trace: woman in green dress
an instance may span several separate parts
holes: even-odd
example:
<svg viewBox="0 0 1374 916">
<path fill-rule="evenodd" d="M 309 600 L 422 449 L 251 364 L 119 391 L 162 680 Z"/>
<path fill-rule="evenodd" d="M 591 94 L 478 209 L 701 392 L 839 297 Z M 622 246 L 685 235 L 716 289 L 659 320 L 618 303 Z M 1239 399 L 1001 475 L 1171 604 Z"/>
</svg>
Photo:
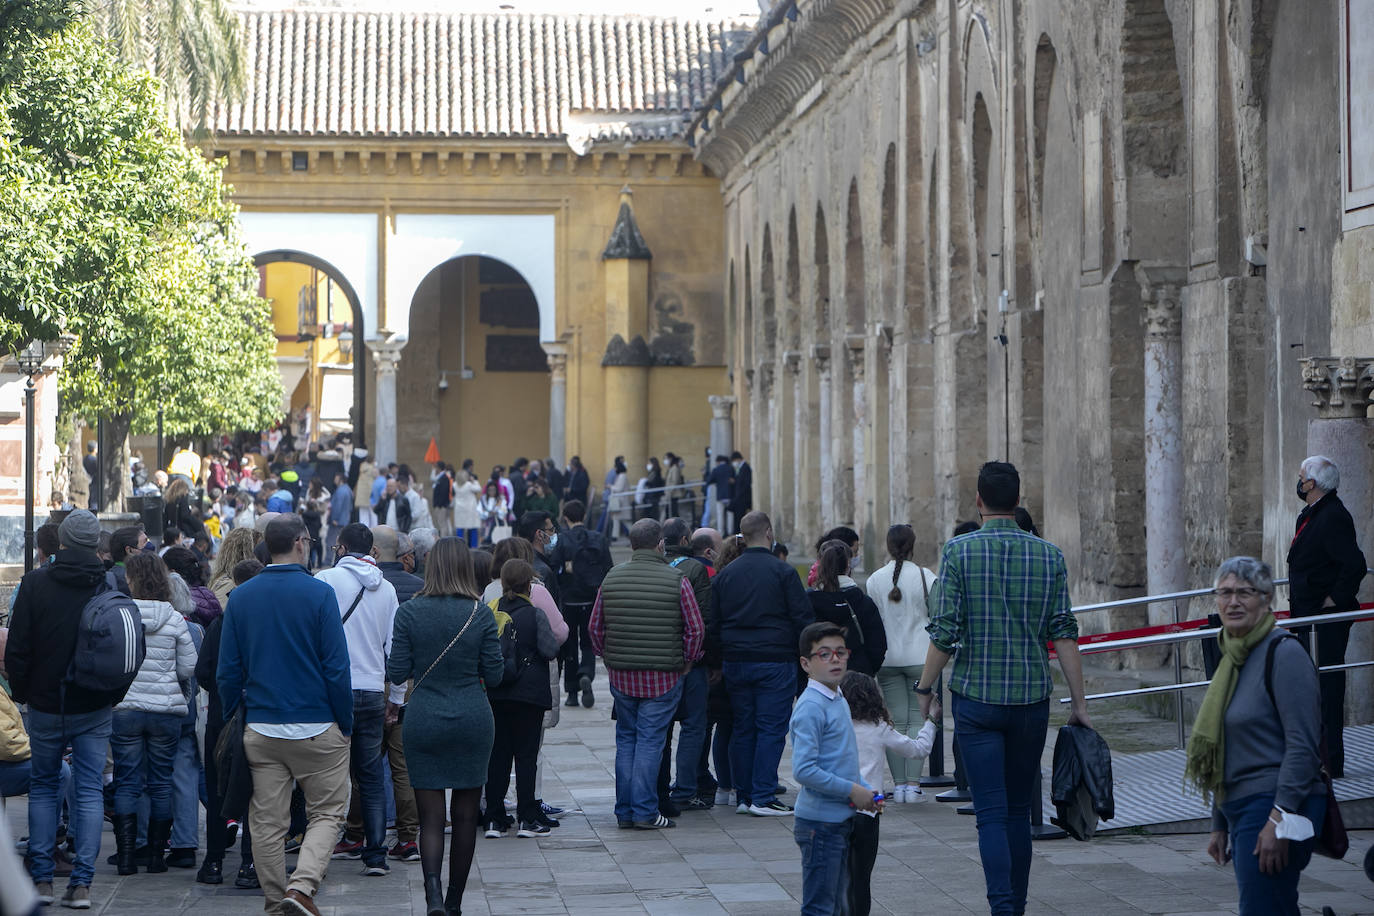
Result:
<svg viewBox="0 0 1374 916">
<path fill-rule="evenodd" d="M 402 739 L 421 824 L 419 841 L 428 916 L 445 916 L 461 913 L 461 900 L 474 853 L 481 790 L 486 780 L 495 727 L 485 690 L 501 682 L 503 662 L 494 615 L 478 601 L 481 589 L 474 583 L 472 558 L 465 543 L 456 537 L 444 537 L 435 544 L 426 563 L 424 588 L 397 610 L 386 678 L 394 685 L 415 680 L 404 714 Z M 441 875 L 445 838 L 445 789 L 451 789 L 452 842 L 447 900 L 443 895 Z"/>
</svg>

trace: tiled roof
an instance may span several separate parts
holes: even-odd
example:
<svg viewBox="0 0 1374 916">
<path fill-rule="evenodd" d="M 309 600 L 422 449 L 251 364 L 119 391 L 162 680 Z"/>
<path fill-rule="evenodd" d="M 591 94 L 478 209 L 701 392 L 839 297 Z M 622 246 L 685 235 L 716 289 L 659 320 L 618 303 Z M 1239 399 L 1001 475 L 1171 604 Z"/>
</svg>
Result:
<svg viewBox="0 0 1374 916">
<path fill-rule="evenodd" d="M 244 11 L 247 87 L 241 102 L 218 105 L 209 126 L 218 134 L 267 136 L 562 138 L 568 134 L 568 113 L 589 113 L 580 118 L 616 126 L 592 134 L 630 140 L 683 136 L 687 118 L 729 66 L 734 49 L 747 38 L 751 24 L 744 21 L 709 21 L 636 16 L 373 12 L 322 10 Z"/>
</svg>

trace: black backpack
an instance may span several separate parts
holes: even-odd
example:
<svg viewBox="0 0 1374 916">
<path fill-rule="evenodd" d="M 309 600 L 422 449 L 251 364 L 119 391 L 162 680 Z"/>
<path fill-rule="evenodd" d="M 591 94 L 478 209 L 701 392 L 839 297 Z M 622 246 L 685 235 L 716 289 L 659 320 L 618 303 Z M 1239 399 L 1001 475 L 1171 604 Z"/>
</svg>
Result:
<svg viewBox="0 0 1374 916">
<path fill-rule="evenodd" d="M 82 609 L 74 653 L 64 682 L 93 692 L 122 693 L 132 684 L 146 656 L 146 646 L 140 610 L 132 598 L 120 591 L 110 588 L 107 581 Z"/>
<path fill-rule="evenodd" d="M 585 596 L 595 596 L 609 570 L 608 552 L 603 535 L 599 532 L 584 529 L 585 536 L 577 546 L 572 559 L 572 577 L 575 590 Z"/>
</svg>

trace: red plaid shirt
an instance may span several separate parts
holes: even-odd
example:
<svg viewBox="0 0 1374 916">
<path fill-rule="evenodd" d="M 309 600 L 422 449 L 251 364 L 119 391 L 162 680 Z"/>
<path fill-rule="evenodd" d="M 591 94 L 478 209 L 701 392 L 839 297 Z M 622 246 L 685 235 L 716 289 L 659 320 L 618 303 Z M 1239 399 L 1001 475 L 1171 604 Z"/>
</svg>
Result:
<svg viewBox="0 0 1374 916">
<path fill-rule="evenodd" d="M 683 672 L 607 668 L 610 684 L 618 691 L 635 698 L 653 698 L 661 696 L 673 688 L 683 676 Z M 697 662 L 703 657 L 704 626 L 690 581 L 684 576 L 681 581 L 680 598 L 683 621 L 683 658 L 689 662 Z M 602 596 L 598 591 L 588 628 L 595 653 L 599 656 L 604 655 L 605 629 Z"/>
</svg>

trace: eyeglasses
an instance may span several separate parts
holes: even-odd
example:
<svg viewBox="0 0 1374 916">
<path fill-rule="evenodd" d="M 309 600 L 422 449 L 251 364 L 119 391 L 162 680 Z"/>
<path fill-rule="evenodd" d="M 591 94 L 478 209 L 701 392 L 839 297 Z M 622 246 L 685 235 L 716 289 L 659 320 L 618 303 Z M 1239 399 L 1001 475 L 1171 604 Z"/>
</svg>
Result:
<svg viewBox="0 0 1374 916">
<path fill-rule="evenodd" d="M 822 662 L 827 662 L 833 659 L 842 661 L 847 659 L 851 654 L 849 648 L 839 648 L 835 649 L 823 648 L 811 653 L 809 657 L 814 657 L 819 658 Z"/>
<path fill-rule="evenodd" d="M 1237 597 L 1244 601 L 1252 600 L 1264 594 L 1255 588 L 1247 587 L 1237 589 L 1225 588 L 1218 588 L 1214 590 L 1214 594 L 1220 599 L 1225 600 L 1229 600 L 1234 597 Z"/>
</svg>

